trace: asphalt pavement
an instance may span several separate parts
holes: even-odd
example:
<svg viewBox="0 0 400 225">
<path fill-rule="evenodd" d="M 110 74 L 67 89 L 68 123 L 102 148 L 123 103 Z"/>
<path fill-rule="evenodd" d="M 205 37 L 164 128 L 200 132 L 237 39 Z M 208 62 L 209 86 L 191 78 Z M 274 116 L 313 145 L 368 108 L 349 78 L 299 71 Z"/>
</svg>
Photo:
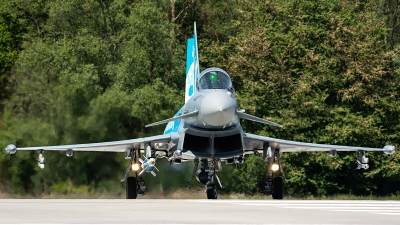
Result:
<svg viewBox="0 0 400 225">
<path fill-rule="evenodd" d="M 85 199 L 0 199 L 0 224 L 7 224 L 129 224 L 251 224 L 335 224 L 395 224 L 400 225 L 400 201 L 371 201 L 300 200 L 201 200 L 139 199 L 135 200 Z"/>
</svg>

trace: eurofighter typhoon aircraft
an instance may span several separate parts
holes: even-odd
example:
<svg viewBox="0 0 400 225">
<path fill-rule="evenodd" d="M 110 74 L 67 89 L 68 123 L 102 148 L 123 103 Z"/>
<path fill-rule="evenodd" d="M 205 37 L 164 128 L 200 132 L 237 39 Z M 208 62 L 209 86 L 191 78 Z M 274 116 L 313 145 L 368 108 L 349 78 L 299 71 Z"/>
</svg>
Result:
<svg viewBox="0 0 400 225">
<path fill-rule="evenodd" d="M 395 153 L 395 146 L 386 146 L 382 148 L 374 148 L 306 143 L 279 139 L 251 134 L 244 132 L 240 124 L 240 118 L 278 127 L 283 127 L 273 122 L 244 113 L 244 109 L 239 109 L 230 77 L 223 69 L 214 67 L 203 70 L 200 74 L 199 66 L 196 24 L 194 24 L 194 36 L 187 41 L 186 83 L 185 98 L 185 104 L 172 118 L 147 125 L 146 127 L 168 123 L 162 135 L 119 141 L 83 144 L 33 147 L 18 148 L 13 144 L 6 146 L 6 153 L 15 154 L 17 150 L 23 151 L 33 150 L 38 152 L 38 166 L 44 169 L 44 151 L 65 151 L 67 156 L 72 156 L 74 151 L 124 152 L 129 164 L 122 182 L 126 181 L 126 199 L 136 199 L 138 193 L 144 193 L 145 183 L 142 176 L 144 172 L 148 172 L 156 176 L 156 161 L 160 158 L 167 158 L 170 162 L 179 163 L 189 161 L 194 161 L 194 169 L 186 187 L 189 187 L 195 175 L 198 181 L 205 185 L 207 199 L 218 199 L 217 184 L 224 189 L 224 185 L 217 173 L 222 170 L 222 161 L 227 164 L 242 163 L 246 154 L 255 154 L 263 158 L 268 165 L 266 173 L 265 193 L 276 199 L 283 199 L 283 181 L 284 173 L 279 155 L 283 152 L 294 152 L 327 151 L 332 156 L 336 156 L 337 151 L 358 151 L 357 158 L 357 169 L 368 169 L 368 159 L 365 155 L 365 151 L 381 151 L 387 154 Z M 135 172 L 135 177 L 127 177 L 131 170 Z M 143 160 L 140 153 L 144 153 Z"/>
</svg>

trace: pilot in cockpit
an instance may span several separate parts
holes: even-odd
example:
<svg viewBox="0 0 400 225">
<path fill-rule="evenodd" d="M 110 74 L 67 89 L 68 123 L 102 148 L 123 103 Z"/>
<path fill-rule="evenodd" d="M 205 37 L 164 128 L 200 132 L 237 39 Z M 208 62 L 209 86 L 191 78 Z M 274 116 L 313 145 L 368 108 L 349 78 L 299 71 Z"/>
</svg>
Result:
<svg viewBox="0 0 400 225">
<path fill-rule="evenodd" d="M 210 71 L 203 75 L 199 80 L 199 86 L 200 90 L 203 89 L 227 89 L 231 87 L 231 82 L 229 76 L 222 72 L 218 71 Z"/>
</svg>

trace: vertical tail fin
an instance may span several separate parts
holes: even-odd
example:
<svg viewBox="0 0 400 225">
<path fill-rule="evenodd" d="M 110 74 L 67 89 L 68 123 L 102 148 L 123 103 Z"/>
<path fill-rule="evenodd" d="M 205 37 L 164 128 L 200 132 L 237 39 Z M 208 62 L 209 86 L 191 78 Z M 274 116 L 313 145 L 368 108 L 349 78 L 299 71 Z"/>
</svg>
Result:
<svg viewBox="0 0 400 225">
<path fill-rule="evenodd" d="M 185 99 L 185 103 L 189 100 L 192 95 L 197 92 L 196 82 L 200 71 L 199 68 L 198 49 L 197 40 L 196 23 L 194 23 L 194 33 L 193 38 L 191 38 L 187 40 L 187 48 L 186 69 L 186 78 Z"/>
<path fill-rule="evenodd" d="M 186 76 L 185 99 L 185 104 L 190 98 L 193 94 L 197 92 L 196 82 L 198 78 L 199 72 L 199 62 L 198 55 L 197 38 L 196 23 L 194 23 L 194 33 L 193 37 L 187 40 L 187 47 L 186 70 Z M 181 120 L 176 120 L 168 123 L 164 131 L 164 134 L 168 134 L 170 133 L 177 132 L 181 124 Z M 181 116 L 183 109 L 185 105 L 181 106 L 183 107 L 173 116 L 176 117 Z"/>
</svg>

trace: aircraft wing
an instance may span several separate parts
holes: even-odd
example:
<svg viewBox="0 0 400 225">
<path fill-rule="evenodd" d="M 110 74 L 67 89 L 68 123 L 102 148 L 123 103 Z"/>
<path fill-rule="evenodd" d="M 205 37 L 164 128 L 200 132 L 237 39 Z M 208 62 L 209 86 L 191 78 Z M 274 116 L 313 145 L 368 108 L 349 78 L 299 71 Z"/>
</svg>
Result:
<svg viewBox="0 0 400 225">
<path fill-rule="evenodd" d="M 264 136 L 255 135 L 253 134 L 245 133 L 243 134 L 245 149 L 253 151 L 254 149 L 261 150 L 263 149 L 263 144 L 266 142 L 270 143 L 270 146 L 280 150 L 280 152 L 300 152 L 323 151 L 328 151 L 332 150 L 341 151 L 356 151 L 360 150 L 367 151 L 381 151 L 387 154 L 392 154 L 395 150 L 395 146 L 386 146 L 382 148 L 375 148 L 352 146 L 333 145 L 323 144 L 318 144 L 303 142 L 299 142 L 268 137 Z"/>
<path fill-rule="evenodd" d="M 171 139 L 171 134 L 165 134 L 163 135 L 153 136 L 149 137 L 118 141 L 106 142 L 95 143 L 81 144 L 65 145 L 51 146 L 29 147 L 17 148 L 18 151 L 25 150 L 48 150 L 61 151 L 65 150 L 82 151 L 87 151 L 110 152 L 124 152 L 128 148 L 140 149 L 144 149 L 146 143 L 150 143 L 153 148 L 159 149 L 165 147 L 170 143 Z"/>
</svg>

